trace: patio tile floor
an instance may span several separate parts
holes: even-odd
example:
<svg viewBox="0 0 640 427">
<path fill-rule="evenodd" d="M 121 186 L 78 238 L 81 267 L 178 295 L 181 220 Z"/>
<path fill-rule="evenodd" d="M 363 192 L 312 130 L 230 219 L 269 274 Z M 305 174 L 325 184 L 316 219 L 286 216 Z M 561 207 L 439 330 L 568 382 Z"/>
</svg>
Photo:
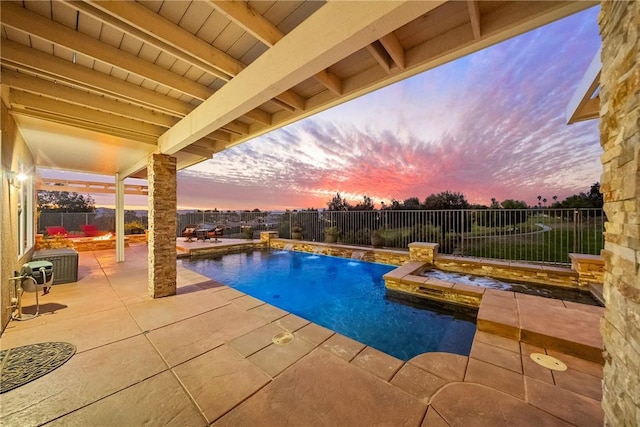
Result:
<svg viewBox="0 0 640 427">
<path fill-rule="evenodd" d="M 41 298 L 41 315 L 31 321 L 11 321 L 2 335 L 1 350 L 42 341 L 65 341 L 75 344 L 78 352 L 62 367 L 26 385 L 0 395 L 0 424 L 4 426 L 57 425 L 82 425 L 135 426 L 139 425 L 214 426 L 254 425 L 259 426 L 441 426 L 454 425 L 477 426 L 584 426 L 604 424 L 600 405 L 602 365 L 485 331 L 477 333 L 470 357 L 440 353 L 426 353 L 406 363 L 178 266 L 178 296 L 154 300 L 147 297 L 146 245 L 132 245 L 126 249 L 126 263 L 116 263 L 113 250 L 80 253 L 79 282 L 54 286 L 51 293 Z M 547 353 L 568 364 L 566 372 L 553 372 L 532 362 L 529 356 L 533 352 Z M 488 307 L 512 311 L 517 298 L 489 292 Z M 272 336 L 283 331 L 293 332 L 293 340 L 284 344 L 273 343 Z M 554 320 L 563 321 L 560 307 L 543 307 L 539 311 L 551 310 Z M 488 320 L 500 331 L 499 318 L 487 311 Z M 25 313 L 34 302 L 32 294 L 25 294 Z M 565 311 L 574 317 L 576 306 Z M 509 329 L 513 320 L 507 315 Z"/>
</svg>

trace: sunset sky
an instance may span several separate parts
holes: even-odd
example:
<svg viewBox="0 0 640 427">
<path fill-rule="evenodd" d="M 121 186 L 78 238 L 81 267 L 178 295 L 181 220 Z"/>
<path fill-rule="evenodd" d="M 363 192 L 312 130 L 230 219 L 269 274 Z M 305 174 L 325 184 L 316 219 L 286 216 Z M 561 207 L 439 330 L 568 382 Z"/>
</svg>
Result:
<svg viewBox="0 0 640 427">
<path fill-rule="evenodd" d="M 178 209 L 252 209 L 323 208 L 336 192 L 357 203 L 367 194 L 378 205 L 394 198 L 401 201 L 414 195 L 422 201 L 430 194 L 448 190 L 463 193 L 470 203 L 491 204 L 491 198 L 523 200 L 532 205 L 537 203 L 537 196 L 560 199 L 586 190 L 601 178 L 598 120 L 566 125 L 565 108 L 600 44 L 596 7 L 388 87 L 217 154 L 211 159 L 178 173 Z M 145 198 L 127 196 L 126 203 L 130 209 L 147 206 Z M 97 205 L 113 205 L 113 198 L 94 195 Z"/>
</svg>

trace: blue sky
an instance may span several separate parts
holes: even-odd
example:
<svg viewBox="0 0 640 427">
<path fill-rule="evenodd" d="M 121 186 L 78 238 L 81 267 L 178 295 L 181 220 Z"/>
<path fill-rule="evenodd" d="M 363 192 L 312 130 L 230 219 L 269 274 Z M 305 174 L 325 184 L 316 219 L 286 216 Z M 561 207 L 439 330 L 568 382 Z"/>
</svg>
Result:
<svg viewBox="0 0 640 427">
<path fill-rule="evenodd" d="M 385 88 L 217 154 L 213 158 L 178 173 L 178 204 L 180 209 L 252 209 L 323 208 L 336 192 L 357 203 L 367 194 L 376 204 L 413 197 L 423 200 L 432 193 L 451 191 L 464 193 L 469 202 L 489 205 L 492 198 L 523 200 L 532 205 L 537 204 L 538 194 L 550 200 L 556 195 L 559 200 L 590 188 L 601 177 L 598 120 L 566 125 L 565 108 L 600 44 L 595 7 Z M 126 203 L 130 209 L 146 206 L 146 198 L 127 196 Z M 95 195 L 97 205 L 113 205 L 113 198 Z"/>
</svg>

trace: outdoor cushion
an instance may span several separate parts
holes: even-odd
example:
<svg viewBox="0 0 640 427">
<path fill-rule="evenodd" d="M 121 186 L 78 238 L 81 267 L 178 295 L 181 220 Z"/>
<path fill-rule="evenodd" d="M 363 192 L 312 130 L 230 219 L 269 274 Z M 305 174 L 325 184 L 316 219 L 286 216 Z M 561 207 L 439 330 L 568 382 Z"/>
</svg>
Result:
<svg viewBox="0 0 640 427">
<path fill-rule="evenodd" d="M 66 237 L 68 233 L 64 226 L 47 226 L 46 228 L 47 234 L 51 236 L 56 235 L 60 235 L 64 237 Z"/>
<path fill-rule="evenodd" d="M 81 225 L 80 227 L 83 233 L 84 233 L 86 237 L 92 237 L 99 236 L 105 233 L 101 232 L 103 231 L 98 230 L 96 226 L 92 224 L 89 224 L 85 225 Z"/>
</svg>

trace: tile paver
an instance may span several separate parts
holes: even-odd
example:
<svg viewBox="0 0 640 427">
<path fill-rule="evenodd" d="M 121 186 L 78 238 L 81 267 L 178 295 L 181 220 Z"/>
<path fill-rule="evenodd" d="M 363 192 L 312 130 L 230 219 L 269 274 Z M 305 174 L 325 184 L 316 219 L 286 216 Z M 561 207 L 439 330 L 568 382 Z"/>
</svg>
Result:
<svg viewBox="0 0 640 427">
<path fill-rule="evenodd" d="M 176 375 L 204 413 L 209 422 L 214 421 L 236 406 L 271 381 L 271 378 L 246 359 L 227 346 L 224 345 L 173 368 Z"/>
<path fill-rule="evenodd" d="M 514 352 L 520 352 L 520 344 L 517 340 L 511 339 L 481 331 L 476 331 L 475 340 L 490 345 Z"/>
<path fill-rule="evenodd" d="M 249 332 L 266 324 L 264 320 L 248 313 L 235 305 L 226 305 L 210 311 L 152 331 L 147 336 L 171 366 L 181 363 Z"/>
<path fill-rule="evenodd" d="M 309 321 L 293 314 L 289 314 L 281 318 L 280 318 L 273 322 L 275 324 L 281 328 L 289 332 L 293 332 L 309 324 Z"/>
<path fill-rule="evenodd" d="M 328 329 L 323 327 L 316 324 L 311 323 L 296 331 L 295 335 L 316 346 L 320 344 L 326 340 L 335 333 Z"/>
<path fill-rule="evenodd" d="M 523 400 L 525 396 L 524 389 L 523 376 L 516 372 L 475 359 L 470 358 L 465 381 L 472 382 L 485 385 L 516 397 Z"/>
<path fill-rule="evenodd" d="M 16 331 L 10 328 L 3 334 L 0 345 L 1 349 L 48 341 L 53 334 L 58 341 L 74 343 L 77 352 L 81 352 L 140 334 L 141 330 L 128 313 L 124 306 L 94 313 L 82 317 L 82 328 L 78 328 L 78 318 L 67 318 L 48 324 L 44 327 L 38 328 L 28 328 L 21 331 Z"/>
<path fill-rule="evenodd" d="M 355 369 L 349 364 L 325 351 L 318 349 L 301 360 L 241 405 L 211 425 L 218 426 L 260 425 L 265 427 L 308 426 L 320 425 L 329 426 L 418 426 L 427 409 L 425 404 L 387 383 L 380 381 L 363 370 Z"/>
<path fill-rule="evenodd" d="M 433 407 L 429 407 L 428 411 L 422 424 L 422 427 L 448 427 L 451 425 L 445 421 L 442 417 Z"/>
<path fill-rule="evenodd" d="M 600 401 L 602 398 L 602 379 L 598 377 L 594 376 L 569 368 L 565 371 L 552 371 L 555 384 L 560 387 L 580 394 L 587 397 Z"/>
<path fill-rule="evenodd" d="M 312 344 L 295 336 L 292 340 L 285 344 L 272 344 L 250 356 L 248 359 L 272 377 L 275 377 L 287 368 L 292 365 L 316 347 Z"/>
<path fill-rule="evenodd" d="M 274 324 L 270 323 L 263 326 L 230 341 L 229 345 L 241 355 L 247 357 L 272 344 L 274 336 L 285 331 Z"/>
<path fill-rule="evenodd" d="M 43 301 L 42 316 L 26 322 L 10 322 L 2 337 L 2 349 L 39 341 L 69 341 L 77 345 L 78 351 L 69 362 L 46 376 L 2 395 L 0 425 L 35 425 L 53 421 L 59 425 L 205 425 L 208 418 L 216 425 L 234 425 L 234 421 L 252 425 L 259 419 L 261 425 L 369 425 L 480 425 L 602 425 L 603 416 L 599 400 L 602 365 L 554 350 L 491 334 L 519 333 L 521 308 L 526 312 L 554 310 L 553 322 L 571 322 L 574 316 L 597 318 L 602 308 L 563 303 L 562 307 L 509 292 L 486 290 L 486 312 L 481 309 L 472 357 L 443 353 L 426 353 L 406 363 L 246 295 L 178 265 L 179 296 L 152 300 L 147 293 L 146 245 L 133 245 L 126 249 L 127 262 L 116 263 L 114 250 L 80 253 L 79 282 L 59 285 Z M 547 353 L 565 362 L 570 370 L 554 374 L 530 361 L 530 352 Z M 493 353 L 518 356 L 524 373 L 502 368 Z M 294 332 L 294 342 L 283 345 L 271 344 L 271 332 L 283 330 Z M 597 322 L 589 320 L 582 333 L 598 336 Z M 25 302 L 33 304 L 33 294 L 26 294 Z M 515 309 L 516 323 L 510 324 Z"/>
<path fill-rule="evenodd" d="M 207 422 L 181 387 L 175 377 L 168 370 L 145 381 L 138 383 L 54 421 L 47 426 L 115 426 L 156 425 L 181 427 L 186 426 L 206 426 Z"/>
<path fill-rule="evenodd" d="M 132 304 L 128 306 L 131 314 L 143 330 L 153 330 L 182 320 L 189 317 L 193 317 L 219 307 L 229 304 L 226 300 L 220 297 L 217 293 L 209 291 L 202 291 L 202 292 L 177 295 L 170 298 L 148 299 L 142 302 Z"/>
<path fill-rule="evenodd" d="M 278 308 L 268 304 L 264 304 L 259 306 L 258 306 L 249 310 L 251 313 L 268 321 L 272 322 L 287 315 L 289 313 L 284 310 Z"/>
<path fill-rule="evenodd" d="M 470 357 L 502 367 L 518 373 L 522 373 L 522 364 L 519 352 L 517 353 L 477 341 L 474 341 L 471 351 Z"/>
<path fill-rule="evenodd" d="M 389 381 L 401 367 L 404 363 L 400 360 L 384 353 L 371 347 L 366 347 L 352 360 L 351 364 L 362 368 L 380 378 L 386 381 Z"/>
<path fill-rule="evenodd" d="M 333 354 L 348 362 L 352 360 L 356 355 L 366 347 L 365 345 L 357 341 L 351 339 L 343 335 L 336 333 L 329 338 L 325 342 L 321 344 L 321 348 L 332 353 Z"/>
<path fill-rule="evenodd" d="M 512 396 L 478 384 L 462 383 L 456 383 L 444 387 L 432 400 L 431 405 L 445 421 L 452 425 L 459 426 L 514 427 L 554 427 L 569 426 L 569 424 Z"/>
<path fill-rule="evenodd" d="M 448 381 L 463 381 L 464 379 L 468 363 L 468 357 L 455 354 L 436 352 L 432 352 L 419 355 L 407 362 Z"/>
<path fill-rule="evenodd" d="M 48 374 L 20 387 L 3 394 L 0 409 L 2 425 L 15 426 L 39 425 L 75 410 L 166 370 L 166 366 L 160 357 L 142 334 L 134 337 L 113 343 L 75 355 L 65 364 Z"/>
<path fill-rule="evenodd" d="M 588 398 L 562 388 L 529 378 L 525 378 L 528 400 L 530 404 L 554 415 L 568 422 L 578 426 L 600 426 L 604 425 L 604 414 L 600 404 L 601 401 Z"/>
<path fill-rule="evenodd" d="M 256 298 L 247 295 L 237 298 L 231 299 L 231 303 L 243 308 L 243 309 L 248 310 L 260 306 L 264 304 L 264 302 Z"/>
<path fill-rule="evenodd" d="M 400 369 L 392 378 L 391 383 L 396 386 L 428 404 L 431 397 L 441 388 L 449 382 L 435 375 L 421 369 L 410 364 L 405 364 Z"/>
</svg>

